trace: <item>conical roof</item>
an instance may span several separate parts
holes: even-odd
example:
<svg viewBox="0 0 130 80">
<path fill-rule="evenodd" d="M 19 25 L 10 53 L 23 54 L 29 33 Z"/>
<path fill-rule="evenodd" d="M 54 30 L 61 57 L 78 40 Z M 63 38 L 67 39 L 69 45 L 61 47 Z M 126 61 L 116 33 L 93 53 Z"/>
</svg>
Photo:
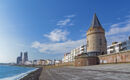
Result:
<svg viewBox="0 0 130 80">
<path fill-rule="evenodd" d="M 97 15 L 96 17 L 96 12 L 93 17 L 93 18 L 92 22 L 91 27 L 101 27 L 101 25 L 99 21 Z"/>
</svg>

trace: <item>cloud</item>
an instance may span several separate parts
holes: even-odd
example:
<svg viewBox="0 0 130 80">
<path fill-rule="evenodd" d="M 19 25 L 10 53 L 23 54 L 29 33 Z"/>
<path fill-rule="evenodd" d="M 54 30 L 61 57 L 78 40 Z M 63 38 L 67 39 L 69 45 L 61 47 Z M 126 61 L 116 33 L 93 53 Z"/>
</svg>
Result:
<svg viewBox="0 0 130 80">
<path fill-rule="evenodd" d="M 107 33 L 106 31 L 106 35 L 113 35 L 123 33 L 130 32 L 130 20 L 128 20 L 124 22 L 121 22 L 111 25 L 111 27 Z"/>
<path fill-rule="evenodd" d="M 107 36 L 107 42 L 108 40 L 107 44 L 110 45 L 113 43 L 111 42 L 120 42 L 125 41 L 128 37 L 129 36 L 124 34 L 121 34 L 117 35 Z"/>
<path fill-rule="evenodd" d="M 71 14 L 73 15 L 64 16 L 67 18 L 63 20 L 59 20 L 57 23 L 57 26 L 68 26 L 66 25 L 71 26 L 75 24 L 73 23 L 72 22 L 72 18 L 73 18 L 77 15 Z"/>
<path fill-rule="evenodd" d="M 40 47 L 41 43 L 37 41 L 33 42 L 32 46 L 33 48 L 37 48 L 41 47 L 41 45 Z"/>
<path fill-rule="evenodd" d="M 67 52 L 71 52 L 69 51 L 75 48 L 80 46 L 81 45 L 85 44 L 86 43 L 86 39 L 82 39 L 80 40 L 73 41 L 69 40 L 71 41 L 66 41 L 62 43 L 47 43 L 49 44 L 45 43 L 41 43 L 37 41 L 36 41 L 32 43 L 32 47 L 38 49 L 41 53 L 54 54 L 61 54 L 59 53 L 63 54 Z"/>
<path fill-rule="evenodd" d="M 58 21 L 57 25 L 60 26 L 64 26 L 68 24 L 71 20 L 70 19 L 66 19 L 64 20 Z"/>
<path fill-rule="evenodd" d="M 48 34 L 44 34 L 44 36 L 48 38 L 52 41 L 63 41 L 67 40 L 67 36 L 69 33 L 69 32 L 61 30 L 62 29 L 56 29 L 54 30 Z"/>
<path fill-rule="evenodd" d="M 115 23 L 117 24 L 113 24 L 112 23 L 111 28 L 116 27 L 118 27 L 122 24 L 120 23 Z"/>
<path fill-rule="evenodd" d="M 126 32 L 130 32 L 130 24 L 128 24 L 124 27 L 117 27 L 111 28 L 109 32 L 107 32 L 107 35 L 119 34 L 120 33 Z"/>
<path fill-rule="evenodd" d="M 122 22 L 119 22 L 115 24 L 112 24 L 110 28 L 106 33 L 107 41 L 108 41 L 108 45 L 112 44 L 111 43 L 116 41 L 117 42 L 121 42 L 125 40 L 127 40 L 128 36 L 130 36 L 130 19 L 128 19 Z"/>
<path fill-rule="evenodd" d="M 72 14 L 72 15 L 65 16 L 65 17 L 70 18 L 72 18 L 76 16 L 77 15 Z"/>
</svg>

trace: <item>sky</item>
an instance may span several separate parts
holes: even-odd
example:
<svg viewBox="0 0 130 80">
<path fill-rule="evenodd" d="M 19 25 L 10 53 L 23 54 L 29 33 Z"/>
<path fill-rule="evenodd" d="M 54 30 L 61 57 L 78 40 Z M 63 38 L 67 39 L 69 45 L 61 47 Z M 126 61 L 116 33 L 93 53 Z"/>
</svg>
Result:
<svg viewBox="0 0 130 80">
<path fill-rule="evenodd" d="M 86 32 L 90 26 L 94 13 L 96 13 L 98 17 L 100 22 L 105 30 L 108 45 L 109 45 L 114 41 L 122 41 L 127 40 L 130 35 L 130 7 L 129 5 L 130 1 L 128 0 L 0 0 L 0 63 L 16 62 L 16 58 L 19 56 L 21 51 L 23 52 L 27 51 L 29 56 L 29 60 L 40 59 L 62 59 L 63 55 L 73 49 L 84 44 L 86 44 Z"/>
</svg>

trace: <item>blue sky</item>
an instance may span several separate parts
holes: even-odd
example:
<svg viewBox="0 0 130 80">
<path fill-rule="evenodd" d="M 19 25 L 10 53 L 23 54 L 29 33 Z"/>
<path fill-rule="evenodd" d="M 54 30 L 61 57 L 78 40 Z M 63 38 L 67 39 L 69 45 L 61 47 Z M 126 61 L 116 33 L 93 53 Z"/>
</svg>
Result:
<svg viewBox="0 0 130 80">
<path fill-rule="evenodd" d="M 127 40 L 128 36 L 130 36 L 130 7 L 129 5 L 130 1 L 128 0 L 123 1 L 123 0 L 91 0 L 0 0 L 0 54 L 0 62 L 14 62 L 16 61 L 16 57 L 19 56 L 20 52 L 23 51 L 28 51 L 30 60 L 35 59 L 60 59 L 62 58 L 64 53 L 66 52 L 70 52 L 70 50 L 79 46 L 83 44 L 86 44 L 86 32 L 90 26 L 94 12 L 95 14 L 95 11 L 102 25 L 105 29 L 106 31 L 106 35 L 108 43 L 109 45 L 113 41 L 120 41 Z"/>
</svg>

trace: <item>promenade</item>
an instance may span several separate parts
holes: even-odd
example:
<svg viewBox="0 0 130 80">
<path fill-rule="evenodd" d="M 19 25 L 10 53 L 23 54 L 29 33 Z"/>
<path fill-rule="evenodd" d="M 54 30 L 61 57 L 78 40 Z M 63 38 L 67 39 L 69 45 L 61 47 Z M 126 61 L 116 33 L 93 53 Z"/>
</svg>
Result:
<svg viewBox="0 0 130 80">
<path fill-rule="evenodd" d="M 43 69 L 41 74 L 39 80 L 130 80 L 130 64 L 108 64 L 106 65 L 97 65 L 93 66 L 77 67 L 67 67 L 57 68 Z"/>
</svg>

